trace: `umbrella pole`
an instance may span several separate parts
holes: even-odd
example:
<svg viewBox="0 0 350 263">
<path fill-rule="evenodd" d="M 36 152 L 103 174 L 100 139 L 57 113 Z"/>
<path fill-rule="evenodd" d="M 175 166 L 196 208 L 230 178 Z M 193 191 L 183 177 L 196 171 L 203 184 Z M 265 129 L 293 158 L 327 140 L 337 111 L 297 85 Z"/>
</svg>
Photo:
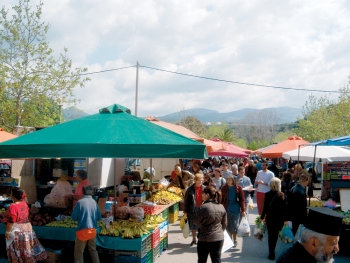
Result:
<svg viewBox="0 0 350 263">
<path fill-rule="evenodd" d="M 297 165 L 298 163 L 297 170 L 297 176 L 299 180 L 299 167 L 300 163 L 299 165 L 300 150 L 300 145 L 298 145 L 298 158 Z"/>
<path fill-rule="evenodd" d="M 153 170 L 152 163 L 152 159 L 150 159 L 150 183 L 151 187 L 153 183 Z"/>
<path fill-rule="evenodd" d="M 114 204 L 113 202 L 114 209 L 113 218 L 116 219 L 115 217 L 116 209 L 116 199 L 117 201 L 116 192 L 116 183 L 117 179 L 116 181 L 117 171 L 117 162 L 116 158 L 113 159 L 114 165 L 113 164 L 114 178 Z"/>
<path fill-rule="evenodd" d="M 313 167 L 312 165 L 313 169 L 313 173 L 315 170 L 315 163 L 316 155 L 317 145 L 315 145 L 314 155 L 313 160 Z M 309 187 L 313 188 L 311 187 L 313 187 L 312 176 L 311 174 L 311 179 L 309 183 Z M 309 207 L 311 202 L 311 197 L 309 195 Z"/>
</svg>

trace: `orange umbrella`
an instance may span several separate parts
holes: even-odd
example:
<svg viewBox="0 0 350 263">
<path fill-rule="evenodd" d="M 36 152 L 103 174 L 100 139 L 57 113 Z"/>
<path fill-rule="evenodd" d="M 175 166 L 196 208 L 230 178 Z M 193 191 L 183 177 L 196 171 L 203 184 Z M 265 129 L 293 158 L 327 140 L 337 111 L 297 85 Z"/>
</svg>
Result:
<svg viewBox="0 0 350 263">
<path fill-rule="evenodd" d="M 235 145 L 230 142 L 224 142 L 217 138 L 212 138 L 211 140 L 216 142 L 220 142 L 227 146 L 229 148 L 238 150 L 248 154 L 252 153 L 252 151 L 248 149 Z"/>
<path fill-rule="evenodd" d="M 17 137 L 16 135 L 9 133 L 5 131 L 1 128 L 0 129 L 0 142 L 6 141 Z"/>
<path fill-rule="evenodd" d="M 277 144 L 271 146 L 261 152 L 262 156 L 265 158 L 275 158 L 282 157 L 282 153 L 292 150 L 297 149 L 299 145 L 308 144 L 309 144 L 309 142 L 304 140 L 300 137 L 294 135 L 289 137 L 285 140 Z"/>
</svg>

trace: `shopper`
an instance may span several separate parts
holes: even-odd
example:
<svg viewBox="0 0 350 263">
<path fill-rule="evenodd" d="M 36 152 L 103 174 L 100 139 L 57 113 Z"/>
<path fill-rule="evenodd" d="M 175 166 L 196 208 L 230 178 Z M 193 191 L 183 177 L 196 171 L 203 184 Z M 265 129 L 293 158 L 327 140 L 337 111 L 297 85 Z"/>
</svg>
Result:
<svg viewBox="0 0 350 263">
<path fill-rule="evenodd" d="M 225 178 L 221 177 L 221 169 L 219 168 L 215 168 L 214 172 L 214 176 L 213 179 L 212 177 L 214 184 L 215 182 L 216 188 L 217 191 L 221 189 L 226 183 L 226 182 Z"/>
<path fill-rule="evenodd" d="M 241 166 L 238 169 L 238 174 L 236 177 L 236 181 L 237 185 L 241 186 L 243 190 L 243 188 L 250 187 L 252 188 L 252 184 L 250 178 L 246 176 L 245 175 L 245 167 Z M 250 195 L 251 192 L 255 192 L 252 190 L 247 190 L 247 189 L 243 191 L 244 193 L 245 202 L 246 208 L 246 217 L 248 218 L 249 211 L 248 206 L 249 199 Z"/>
<path fill-rule="evenodd" d="M 265 193 L 269 191 L 269 184 L 274 175 L 271 171 L 268 170 L 268 162 L 265 160 L 263 160 L 261 166 L 262 164 L 262 170 L 258 171 L 257 176 L 255 182 L 258 186 L 257 195 L 256 200 L 257 198 L 257 203 L 258 211 L 259 215 L 261 215 L 263 210 L 264 203 Z"/>
<path fill-rule="evenodd" d="M 227 222 L 227 218 L 225 208 L 221 204 L 217 203 L 220 198 L 219 194 L 213 186 L 207 186 L 202 193 L 202 198 L 204 202 L 199 208 L 197 212 L 194 216 L 193 221 L 196 225 L 200 225 L 198 237 L 198 244 L 197 249 L 198 259 L 198 263 L 207 263 L 208 254 L 210 254 L 211 262 L 214 263 L 221 263 L 221 252 L 224 240 L 224 235 L 223 231 L 225 231 Z"/>
<path fill-rule="evenodd" d="M 235 248 L 237 245 L 237 234 L 238 228 L 241 218 L 246 217 L 246 211 L 244 195 L 242 187 L 236 184 L 236 177 L 233 175 L 229 175 L 226 179 L 226 184 L 221 188 L 222 196 L 222 203 L 227 212 L 227 231 L 233 241 Z"/>
<path fill-rule="evenodd" d="M 300 224 L 304 224 L 305 221 L 307 217 L 307 203 L 306 186 L 308 185 L 309 181 L 309 176 L 305 174 L 300 174 L 299 179 L 299 183 L 298 183 L 292 188 L 290 193 L 288 197 L 288 217 L 292 223 L 292 231 L 294 235 L 295 235 L 297 231 Z"/>
<path fill-rule="evenodd" d="M 271 261 L 275 259 L 275 250 L 279 232 L 282 228 L 284 223 L 288 224 L 286 213 L 286 209 L 285 196 L 281 191 L 281 183 L 280 179 L 275 177 L 271 179 L 270 184 L 270 191 L 265 194 L 264 207 L 261 217 L 261 219 L 266 221 L 267 230 L 268 234 L 268 245 L 269 253 L 268 257 Z"/>
<path fill-rule="evenodd" d="M 34 263 L 38 261 L 41 261 L 47 258 L 47 255 L 44 248 L 40 243 L 33 229 L 28 217 L 29 215 L 29 207 L 25 201 L 26 197 L 25 191 L 20 188 L 14 186 L 11 190 L 11 198 L 14 203 L 10 204 L 6 212 L 6 239 L 9 244 L 6 248 L 7 256 L 9 262 L 13 263 L 17 262 L 30 263 Z"/>
<path fill-rule="evenodd" d="M 184 215 L 188 217 L 189 227 L 192 233 L 192 241 L 190 245 L 190 246 L 197 245 L 197 240 L 196 233 L 199 228 L 199 226 L 194 223 L 193 220 L 195 214 L 197 209 L 201 206 L 203 201 L 202 196 L 202 191 L 205 187 L 203 184 L 203 174 L 197 173 L 199 174 L 195 174 L 194 179 L 194 184 L 190 186 L 187 190 L 185 194 L 184 203 Z"/>
<path fill-rule="evenodd" d="M 86 245 L 91 257 L 92 263 L 100 263 L 98 253 L 96 249 L 96 235 L 97 223 L 101 218 L 101 213 L 98 205 L 92 197 L 94 192 L 91 186 L 84 186 L 82 190 L 84 195 L 77 203 L 73 211 L 72 216 L 72 220 L 78 221 L 78 225 L 76 233 L 75 245 L 74 252 L 75 263 L 83 263 L 84 259 L 83 255 Z"/>
</svg>

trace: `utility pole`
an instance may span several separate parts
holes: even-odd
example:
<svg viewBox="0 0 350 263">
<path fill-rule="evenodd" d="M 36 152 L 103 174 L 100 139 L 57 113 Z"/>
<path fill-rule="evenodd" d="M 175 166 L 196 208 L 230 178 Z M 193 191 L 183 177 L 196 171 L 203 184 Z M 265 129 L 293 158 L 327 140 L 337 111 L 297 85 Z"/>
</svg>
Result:
<svg viewBox="0 0 350 263">
<path fill-rule="evenodd" d="M 136 75 L 136 88 L 135 103 L 135 116 L 139 115 L 138 114 L 138 84 L 139 68 L 139 63 L 137 60 Z"/>
</svg>

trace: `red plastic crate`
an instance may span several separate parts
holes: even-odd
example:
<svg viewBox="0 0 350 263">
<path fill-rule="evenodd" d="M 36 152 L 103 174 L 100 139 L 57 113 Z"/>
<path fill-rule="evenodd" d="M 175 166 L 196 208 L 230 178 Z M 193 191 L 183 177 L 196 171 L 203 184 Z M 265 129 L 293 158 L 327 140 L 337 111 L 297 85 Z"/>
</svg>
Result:
<svg viewBox="0 0 350 263">
<path fill-rule="evenodd" d="M 151 236 L 152 234 L 152 240 L 151 245 L 152 243 L 152 249 L 156 247 L 159 244 L 160 240 L 160 228 L 158 227 L 152 232 Z"/>
</svg>

